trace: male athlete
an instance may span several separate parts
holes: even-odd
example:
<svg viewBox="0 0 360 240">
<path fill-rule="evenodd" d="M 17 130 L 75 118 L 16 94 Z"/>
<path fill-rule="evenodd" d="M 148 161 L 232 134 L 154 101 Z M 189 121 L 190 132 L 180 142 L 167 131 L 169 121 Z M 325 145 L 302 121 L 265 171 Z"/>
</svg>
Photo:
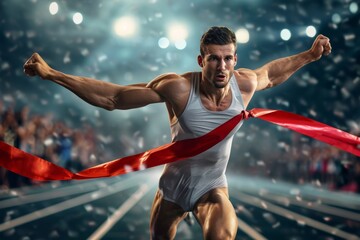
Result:
<svg viewBox="0 0 360 240">
<path fill-rule="evenodd" d="M 200 54 L 197 59 L 202 72 L 190 72 L 182 74 L 169 73 L 161 75 L 147 83 L 124 86 L 79 76 L 67 75 L 52 68 L 35 52 L 24 66 L 25 73 L 30 76 L 39 76 L 65 87 L 90 104 L 109 110 L 138 108 L 150 104 L 164 102 L 167 107 L 170 122 L 173 141 L 197 137 L 205 134 L 225 122 L 245 109 L 256 91 L 276 86 L 287 80 L 292 74 L 305 65 L 319 59 L 324 55 L 328 55 L 332 51 L 329 39 L 322 35 L 317 36 L 310 49 L 292 56 L 274 60 L 255 70 L 241 68 L 234 70 L 237 61 L 236 46 L 236 38 L 234 32 L 226 27 L 212 27 L 201 37 Z M 229 199 L 225 172 L 229 157 L 233 134 L 240 128 L 241 122 L 233 132 L 223 141 L 206 151 L 192 158 L 182 161 L 166 164 L 159 182 L 159 187 L 153 203 L 150 222 L 151 239 L 173 239 L 176 233 L 177 225 L 187 216 L 188 212 L 192 212 L 202 228 L 204 239 L 234 239 L 237 231 L 237 217 Z"/>
</svg>

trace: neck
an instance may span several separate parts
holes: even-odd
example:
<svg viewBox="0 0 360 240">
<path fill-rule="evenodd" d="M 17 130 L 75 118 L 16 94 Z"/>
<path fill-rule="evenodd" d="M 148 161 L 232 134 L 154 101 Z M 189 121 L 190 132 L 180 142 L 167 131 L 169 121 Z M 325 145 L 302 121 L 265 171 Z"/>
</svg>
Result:
<svg viewBox="0 0 360 240">
<path fill-rule="evenodd" d="M 218 88 L 216 87 L 212 84 L 208 80 L 203 77 L 201 78 L 200 87 L 200 91 L 201 95 L 202 95 L 218 106 L 222 103 L 222 102 L 228 95 L 230 88 L 230 80 L 229 82 L 226 86 L 222 88 Z"/>
</svg>

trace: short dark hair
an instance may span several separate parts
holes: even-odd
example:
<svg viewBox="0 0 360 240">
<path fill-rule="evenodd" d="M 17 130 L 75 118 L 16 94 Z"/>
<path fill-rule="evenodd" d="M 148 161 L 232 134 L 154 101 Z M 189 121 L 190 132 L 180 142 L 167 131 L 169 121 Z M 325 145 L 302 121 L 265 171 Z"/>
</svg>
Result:
<svg viewBox="0 0 360 240">
<path fill-rule="evenodd" d="M 237 46 L 236 43 L 236 36 L 234 32 L 228 28 L 223 26 L 213 26 L 207 31 L 202 35 L 200 42 L 200 50 L 201 56 L 205 56 L 206 46 L 212 44 L 221 45 L 225 45 L 233 43 L 235 46 L 235 51 Z"/>
</svg>

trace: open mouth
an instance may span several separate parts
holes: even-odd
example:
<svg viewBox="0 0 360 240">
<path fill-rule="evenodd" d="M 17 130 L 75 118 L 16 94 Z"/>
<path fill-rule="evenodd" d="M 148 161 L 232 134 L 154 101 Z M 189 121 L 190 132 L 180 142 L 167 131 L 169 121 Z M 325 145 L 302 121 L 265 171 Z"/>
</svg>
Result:
<svg viewBox="0 0 360 240">
<path fill-rule="evenodd" d="M 226 75 L 224 74 L 217 74 L 216 77 L 216 79 L 221 80 L 222 80 L 222 81 L 226 79 Z"/>
</svg>

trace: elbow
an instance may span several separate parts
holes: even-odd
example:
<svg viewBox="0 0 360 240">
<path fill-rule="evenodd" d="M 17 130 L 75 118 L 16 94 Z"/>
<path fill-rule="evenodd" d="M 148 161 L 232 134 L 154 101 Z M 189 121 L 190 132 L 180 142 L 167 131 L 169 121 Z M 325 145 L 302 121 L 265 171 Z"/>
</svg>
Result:
<svg viewBox="0 0 360 240">
<path fill-rule="evenodd" d="M 115 107 L 111 106 L 103 106 L 102 108 L 108 111 L 112 111 L 115 110 Z"/>
<path fill-rule="evenodd" d="M 97 104 L 99 105 L 95 105 L 93 106 L 99 107 L 108 111 L 112 111 L 116 109 L 113 105 L 103 104 Z"/>
<path fill-rule="evenodd" d="M 118 97 L 116 99 L 112 98 L 107 98 L 103 103 L 101 107 L 105 109 L 105 110 L 112 111 L 117 109 L 121 110 L 125 110 L 134 108 L 134 106 L 127 105 L 125 99 L 122 99 Z"/>
<path fill-rule="evenodd" d="M 269 81 L 265 88 L 266 89 L 271 88 L 277 85 L 277 84 L 271 81 Z"/>
<path fill-rule="evenodd" d="M 287 80 L 290 76 L 286 74 L 284 74 L 284 75 L 276 77 L 273 77 L 269 78 L 269 80 L 266 88 L 271 88 L 279 85 Z"/>
<path fill-rule="evenodd" d="M 116 109 L 117 109 L 116 104 L 116 103 L 113 99 L 109 98 L 107 98 L 103 103 L 98 106 L 108 111 L 112 111 Z"/>
<path fill-rule="evenodd" d="M 257 88 L 256 87 L 257 92 L 259 90 L 265 90 L 273 87 L 276 86 L 276 83 L 272 81 L 261 81 L 263 82 L 259 82 Z"/>
<path fill-rule="evenodd" d="M 289 79 L 291 75 L 285 74 L 283 76 L 271 79 L 268 85 L 270 86 L 268 87 L 274 87 L 279 85 L 283 83 Z"/>
</svg>

